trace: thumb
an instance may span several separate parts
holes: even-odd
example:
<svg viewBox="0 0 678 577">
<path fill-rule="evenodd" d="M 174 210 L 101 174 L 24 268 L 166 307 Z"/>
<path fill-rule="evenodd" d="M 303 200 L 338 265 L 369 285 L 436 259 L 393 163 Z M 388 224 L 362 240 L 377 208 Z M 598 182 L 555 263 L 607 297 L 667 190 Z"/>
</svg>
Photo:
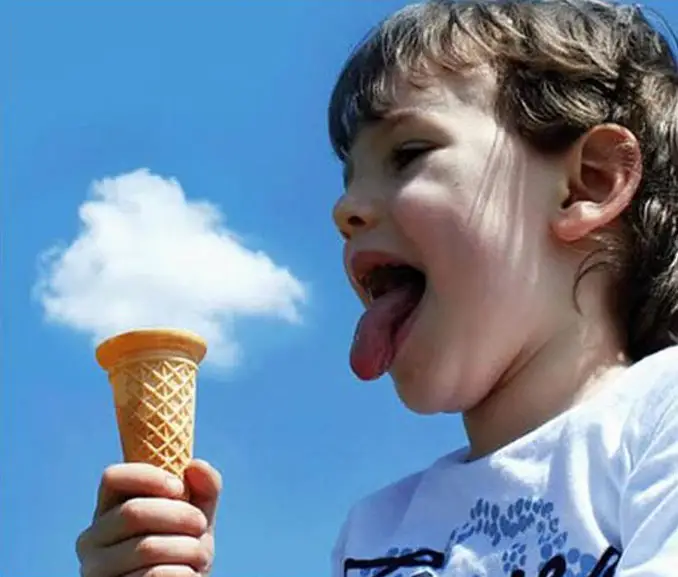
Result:
<svg viewBox="0 0 678 577">
<path fill-rule="evenodd" d="M 185 481 L 190 493 L 190 502 L 201 510 L 207 518 L 209 530 L 213 530 L 219 498 L 222 487 L 222 481 L 220 473 L 207 462 L 202 460 L 193 460 L 189 465 L 185 472 Z"/>
</svg>

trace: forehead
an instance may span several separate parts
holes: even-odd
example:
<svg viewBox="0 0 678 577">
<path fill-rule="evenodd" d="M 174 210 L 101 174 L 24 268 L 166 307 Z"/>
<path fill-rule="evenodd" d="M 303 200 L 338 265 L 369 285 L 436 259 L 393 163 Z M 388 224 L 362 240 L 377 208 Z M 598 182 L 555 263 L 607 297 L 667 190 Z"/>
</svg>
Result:
<svg viewBox="0 0 678 577">
<path fill-rule="evenodd" d="M 401 127 L 410 124 L 424 125 L 435 123 L 442 125 L 453 125 L 467 119 L 469 111 L 491 113 L 496 91 L 496 75 L 487 66 L 463 73 L 444 72 L 427 78 L 425 84 L 416 85 L 405 79 L 394 81 L 393 95 L 387 107 L 383 109 L 378 119 L 369 122 L 359 128 L 349 153 L 344 162 L 344 180 L 346 184 L 351 179 L 357 159 L 367 156 Z"/>
</svg>

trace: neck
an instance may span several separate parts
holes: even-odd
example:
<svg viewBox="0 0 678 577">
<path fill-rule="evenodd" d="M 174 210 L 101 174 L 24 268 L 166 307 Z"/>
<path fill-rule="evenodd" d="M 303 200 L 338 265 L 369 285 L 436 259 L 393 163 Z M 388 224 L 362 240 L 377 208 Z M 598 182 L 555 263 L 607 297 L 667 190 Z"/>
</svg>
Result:
<svg viewBox="0 0 678 577">
<path fill-rule="evenodd" d="M 569 326 L 550 337 L 519 359 L 482 401 L 463 415 L 464 423 L 470 443 L 470 460 L 479 458 L 491 453 L 531 431 L 596 393 L 613 379 L 628 364 L 611 322 L 601 320 L 600 315 L 590 316 L 583 314 L 577 315 Z"/>
</svg>

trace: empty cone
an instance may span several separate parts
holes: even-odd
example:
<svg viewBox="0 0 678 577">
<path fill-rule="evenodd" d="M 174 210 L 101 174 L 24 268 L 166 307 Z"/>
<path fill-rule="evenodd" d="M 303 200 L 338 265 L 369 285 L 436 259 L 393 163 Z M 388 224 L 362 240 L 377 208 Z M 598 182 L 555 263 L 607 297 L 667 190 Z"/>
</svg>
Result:
<svg viewBox="0 0 678 577">
<path fill-rule="evenodd" d="M 108 374 L 113 391 L 117 420 L 124 460 L 128 462 L 142 462 L 157 466 L 182 478 L 187 465 L 193 457 L 194 429 L 196 394 L 196 379 L 199 365 L 206 353 L 206 344 L 199 336 L 186 331 L 170 329 L 149 329 L 129 332 L 114 337 L 102 343 L 96 350 L 97 361 Z"/>
</svg>

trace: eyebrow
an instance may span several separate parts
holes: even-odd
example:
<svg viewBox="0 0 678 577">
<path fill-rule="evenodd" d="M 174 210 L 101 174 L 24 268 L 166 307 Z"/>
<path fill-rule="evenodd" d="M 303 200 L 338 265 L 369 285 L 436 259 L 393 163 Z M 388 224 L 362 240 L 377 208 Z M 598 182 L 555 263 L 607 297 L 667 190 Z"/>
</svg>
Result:
<svg viewBox="0 0 678 577">
<path fill-rule="evenodd" d="M 395 130 L 399 126 L 411 120 L 424 121 L 428 119 L 429 115 L 417 108 L 402 108 L 392 111 L 372 122 L 371 125 L 376 127 L 380 138 L 384 138 Z M 348 188 L 352 181 L 355 171 L 354 164 L 348 156 L 344 162 L 342 174 L 344 188 Z"/>
</svg>

